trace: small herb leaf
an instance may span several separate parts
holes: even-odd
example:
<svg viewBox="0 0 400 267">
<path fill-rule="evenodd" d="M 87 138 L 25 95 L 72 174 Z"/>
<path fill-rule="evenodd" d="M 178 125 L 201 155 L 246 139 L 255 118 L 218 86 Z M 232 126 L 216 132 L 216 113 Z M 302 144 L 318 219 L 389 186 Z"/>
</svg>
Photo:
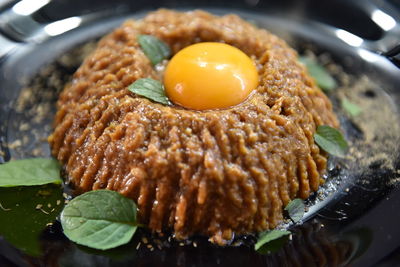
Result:
<svg viewBox="0 0 400 267">
<path fill-rule="evenodd" d="M 302 219 L 305 211 L 305 207 L 304 203 L 302 199 L 296 198 L 289 202 L 285 209 L 288 213 L 289 217 L 291 218 L 294 223 L 296 223 Z"/>
<path fill-rule="evenodd" d="M 344 98 L 341 102 L 343 109 L 350 115 L 354 117 L 359 115 L 362 111 L 362 109 L 357 105 L 349 101 L 348 99 Z"/>
<path fill-rule="evenodd" d="M 171 104 L 167 96 L 166 96 L 164 87 L 162 83 L 156 80 L 149 78 L 143 78 L 138 80 L 137 80 L 128 87 L 129 90 L 134 93 L 138 95 L 143 96 L 149 99 L 162 104 L 169 105 Z"/>
<path fill-rule="evenodd" d="M 318 86 L 322 89 L 327 92 L 331 91 L 337 87 L 337 84 L 333 77 L 326 71 L 324 67 L 319 64 L 314 60 L 308 57 L 302 56 L 304 57 L 299 57 L 299 61 L 305 65 L 309 73 L 316 81 Z"/>
<path fill-rule="evenodd" d="M 167 44 L 156 37 L 151 35 L 139 35 L 138 38 L 138 42 L 144 53 L 149 59 L 154 66 L 166 58 L 170 57 L 171 53 L 169 46 Z"/>
<path fill-rule="evenodd" d="M 60 166 L 57 160 L 48 158 L 32 158 L 30 159 L 15 160 L 0 165 L 0 187 L 28 186 L 36 185 L 40 185 L 52 183 L 57 184 L 61 184 L 62 181 L 60 177 Z"/>
<path fill-rule="evenodd" d="M 85 193 L 71 200 L 65 207 L 60 218 L 64 233 L 70 240 L 82 245 L 97 249 L 104 250 L 116 247 L 128 243 L 131 239 L 137 228 L 136 219 L 136 206 L 133 200 L 126 198 L 117 192 L 108 190 L 97 190 Z"/>
<path fill-rule="evenodd" d="M 286 240 L 283 238 L 291 234 L 291 232 L 290 231 L 282 230 L 272 230 L 270 231 L 266 231 L 261 233 L 256 244 L 255 245 L 255 250 L 263 254 L 265 254 L 269 252 L 274 252 L 280 249 L 284 244 Z"/>
<path fill-rule="evenodd" d="M 318 126 L 316 133 L 314 135 L 314 139 L 317 144 L 323 149 L 330 154 L 339 157 L 344 157 L 347 151 L 348 147 L 348 145 L 346 141 L 340 132 L 336 129 L 326 125 L 320 125 L 322 126 Z"/>
</svg>

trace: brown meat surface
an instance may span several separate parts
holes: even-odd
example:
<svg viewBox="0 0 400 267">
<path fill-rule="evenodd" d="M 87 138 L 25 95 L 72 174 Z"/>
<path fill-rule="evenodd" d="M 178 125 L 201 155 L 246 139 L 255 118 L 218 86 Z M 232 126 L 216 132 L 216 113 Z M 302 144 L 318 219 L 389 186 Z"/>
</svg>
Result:
<svg viewBox="0 0 400 267">
<path fill-rule="evenodd" d="M 322 124 L 338 127 L 338 122 L 332 111 L 331 103 L 315 84 L 297 60 L 297 54 L 282 40 L 263 29 L 259 29 L 234 15 L 218 17 L 201 11 L 183 13 L 166 10 L 161 10 L 148 14 L 143 20 L 129 20 L 100 41 L 96 50 L 85 60 L 59 98 L 54 132 L 49 138 L 53 155 L 64 164 L 68 180 L 79 193 L 91 190 L 105 188 L 117 191 L 134 200 L 138 205 L 139 220 L 154 231 L 172 230 L 178 238 L 185 238 L 193 234 L 208 235 L 212 241 L 222 244 L 235 234 L 245 234 L 275 227 L 282 220 L 282 209 L 290 200 L 297 197 L 306 198 L 319 187 L 326 164 L 326 157 L 314 142 L 313 135 L 317 126 Z M 224 42 L 237 47 L 253 58 L 258 66 L 260 82 L 256 92 L 242 104 L 226 110 L 194 111 L 175 106 L 165 106 L 128 92 L 127 87 L 137 79 L 147 77 L 160 79 L 160 74 L 156 72 L 138 45 L 137 34 L 150 34 L 158 37 L 170 45 L 174 53 L 188 45 L 204 41 Z"/>
</svg>

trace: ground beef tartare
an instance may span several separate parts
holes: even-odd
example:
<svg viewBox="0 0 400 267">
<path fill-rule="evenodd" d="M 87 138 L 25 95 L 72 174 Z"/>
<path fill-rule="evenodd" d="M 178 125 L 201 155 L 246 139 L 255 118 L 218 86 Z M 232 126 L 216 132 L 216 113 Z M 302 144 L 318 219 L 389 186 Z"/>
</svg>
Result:
<svg viewBox="0 0 400 267">
<path fill-rule="evenodd" d="M 137 202 L 139 221 L 155 232 L 172 231 L 179 240 L 195 234 L 205 235 L 218 244 L 224 244 L 235 234 L 247 234 L 273 228 L 283 219 L 282 209 L 290 200 L 299 197 L 304 199 L 319 188 L 326 165 L 326 154 L 314 143 L 313 136 L 318 125 L 339 126 L 328 99 L 315 84 L 297 58 L 297 53 L 282 40 L 263 29 L 258 28 L 235 15 L 215 16 L 202 11 L 180 12 L 159 9 L 140 20 L 129 20 L 101 40 L 96 49 L 83 63 L 59 97 L 54 132 L 49 138 L 53 155 L 64 164 L 68 182 L 80 193 L 92 190 L 105 188 L 117 191 Z M 199 111 L 183 108 L 177 105 L 163 105 L 132 93 L 126 88 L 138 79 L 148 77 L 162 81 L 163 71 L 153 67 L 136 40 L 139 34 L 154 35 L 169 45 L 173 54 L 192 44 L 200 42 L 222 42 L 240 49 L 255 62 L 259 77 L 259 83 L 254 93 L 243 102 L 230 108 Z"/>
</svg>

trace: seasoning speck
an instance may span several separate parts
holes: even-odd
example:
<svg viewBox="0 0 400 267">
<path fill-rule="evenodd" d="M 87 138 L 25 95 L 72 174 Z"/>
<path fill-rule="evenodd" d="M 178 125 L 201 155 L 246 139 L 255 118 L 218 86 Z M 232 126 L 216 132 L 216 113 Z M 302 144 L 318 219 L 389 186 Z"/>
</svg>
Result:
<svg viewBox="0 0 400 267">
<path fill-rule="evenodd" d="M 11 149 L 14 149 L 21 146 L 22 144 L 21 140 L 17 139 L 19 140 L 16 140 L 7 146 Z"/>
<path fill-rule="evenodd" d="M 50 213 L 42 209 L 39 209 L 40 211 L 48 215 L 50 214 Z"/>
<path fill-rule="evenodd" d="M 0 204 L 0 208 L 4 211 L 11 211 L 11 209 L 5 208 L 3 207 L 1 203 Z"/>
</svg>

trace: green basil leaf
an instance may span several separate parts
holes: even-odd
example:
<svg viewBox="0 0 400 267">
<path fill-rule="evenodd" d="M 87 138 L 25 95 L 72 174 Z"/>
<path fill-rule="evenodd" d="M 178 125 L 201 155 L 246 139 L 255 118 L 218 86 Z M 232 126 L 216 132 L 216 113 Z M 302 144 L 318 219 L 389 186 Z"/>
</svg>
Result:
<svg viewBox="0 0 400 267">
<path fill-rule="evenodd" d="M 36 256 L 40 256 L 42 251 L 40 241 L 40 236 L 47 224 L 54 222 L 64 206 L 64 201 L 62 189 L 60 185 L 48 184 L 40 186 L 27 186 L 4 188 L 0 188 L 0 236 L 3 236 L 8 242 L 28 255 Z"/>
<path fill-rule="evenodd" d="M 341 101 L 342 106 L 345 111 L 350 115 L 354 117 L 359 115 L 362 111 L 362 109 L 357 105 L 351 102 L 345 98 L 344 97 Z"/>
<path fill-rule="evenodd" d="M 149 99 L 162 104 L 169 105 L 171 104 L 167 96 L 166 96 L 164 87 L 162 83 L 156 80 L 149 78 L 144 78 L 137 80 L 128 87 L 128 90 L 138 95 L 143 96 Z"/>
<path fill-rule="evenodd" d="M 275 252 L 279 250 L 285 243 L 286 241 L 286 237 L 291 234 L 291 232 L 286 230 L 271 230 L 269 231 L 265 231 L 261 233 L 256 244 L 255 245 L 255 250 L 262 254 L 265 254 L 269 252 Z"/>
<path fill-rule="evenodd" d="M 336 129 L 326 125 L 322 125 L 317 127 L 317 131 L 314 135 L 314 139 L 317 144 L 323 149 L 330 154 L 339 157 L 344 157 L 348 149 L 348 145 L 346 141 L 340 132 Z"/>
<path fill-rule="evenodd" d="M 302 199 L 296 198 L 289 202 L 285 208 L 285 209 L 288 213 L 289 216 L 292 220 L 295 223 L 299 221 L 303 218 L 305 211 L 305 205 Z"/>
<path fill-rule="evenodd" d="M 65 235 L 71 240 L 82 245 L 97 249 L 104 250 L 116 247 L 128 243 L 131 239 L 137 229 L 136 216 L 136 206 L 133 200 L 126 198 L 117 192 L 108 190 L 98 190 L 85 193 L 71 200 L 65 207 L 61 214 L 61 222 Z"/>
<path fill-rule="evenodd" d="M 15 160 L 0 165 L 0 187 L 27 186 L 49 184 L 47 183 L 61 184 L 62 181 L 60 177 L 60 166 L 57 160 L 48 158 L 32 158 L 30 159 Z"/>
<path fill-rule="evenodd" d="M 147 56 L 153 65 L 155 65 L 159 63 L 163 60 L 170 57 L 171 53 L 171 51 L 168 45 L 167 44 L 156 37 L 151 35 L 138 35 L 138 42 L 145 55 Z"/>
<path fill-rule="evenodd" d="M 304 57 L 299 57 L 299 61 L 305 65 L 310 75 L 315 79 L 317 84 L 320 88 L 326 92 L 330 92 L 331 91 L 337 87 L 337 84 L 333 77 L 326 71 L 324 67 L 319 64 L 314 60 L 308 57 L 302 56 Z"/>
</svg>

